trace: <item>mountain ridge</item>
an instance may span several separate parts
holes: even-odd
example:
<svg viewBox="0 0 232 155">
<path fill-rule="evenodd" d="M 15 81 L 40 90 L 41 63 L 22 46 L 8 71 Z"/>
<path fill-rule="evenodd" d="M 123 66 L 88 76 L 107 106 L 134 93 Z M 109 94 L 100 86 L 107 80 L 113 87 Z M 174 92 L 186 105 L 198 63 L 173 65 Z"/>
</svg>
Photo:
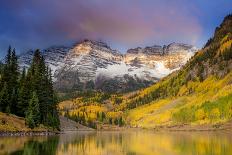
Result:
<svg viewBox="0 0 232 155">
<path fill-rule="evenodd" d="M 187 62 L 188 59 L 198 50 L 193 46 L 185 44 L 173 43 L 166 46 L 156 46 L 158 45 L 142 48 L 136 48 L 143 52 L 136 52 L 135 49 L 130 49 L 124 54 L 123 54 L 116 50 L 112 50 L 107 44 L 102 42 L 89 40 L 84 40 L 71 47 L 59 46 L 55 47 L 55 46 L 48 48 L 42 51 L 46 62 L 50 67 L 54 76 L 55 88 L 60 91 L 91 89 L 99 89 L 105 91 L 116 92 L 133 91 L 132 86 L 127 85 L 131 82 L 136 85 L 136 90 L 147 86 L 161 78 L 178 69 Z M 21 67 L 29 65 L 34 51 L 29 51 L 28 53 L 22 54 L 19 58 L 20 65 Z M 109 82 L 114 82 L 117 87 L 115 90 L 109 86 Z"/>
</svg>

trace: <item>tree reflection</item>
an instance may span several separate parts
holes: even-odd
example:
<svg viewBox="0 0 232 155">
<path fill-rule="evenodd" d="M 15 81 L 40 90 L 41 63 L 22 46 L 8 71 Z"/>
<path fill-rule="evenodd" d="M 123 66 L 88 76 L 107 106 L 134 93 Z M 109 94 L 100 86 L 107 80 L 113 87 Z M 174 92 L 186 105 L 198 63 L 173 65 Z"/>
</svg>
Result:
<svg viewBox="0 0 232 155">
<path fill-rule="evenodd" d="M 9 154 L 12 155 L 55 155 L 57 150 L 59 139 L 58 137 L 50 137 L 45 140 L 40 141 L 39 139 L 32 139 L 24 143 L 24 145 L 23 149 L 16 151 L 12 153 Z"/>
</svg>

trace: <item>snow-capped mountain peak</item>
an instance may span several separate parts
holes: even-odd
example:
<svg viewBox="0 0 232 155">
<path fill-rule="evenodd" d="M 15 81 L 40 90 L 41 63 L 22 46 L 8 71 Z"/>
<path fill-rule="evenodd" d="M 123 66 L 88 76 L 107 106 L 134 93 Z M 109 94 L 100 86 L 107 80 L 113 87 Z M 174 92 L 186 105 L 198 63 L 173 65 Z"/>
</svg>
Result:
<svg viewBox="0 0 232 155">
<path fill-rule="evenodd" d="M 124 54 L 122 54 L 116 50 L 112 50 L 106 43 L 89 40 L 85 40 L 75 44 L 71 47 L 52 47 L 42 51 L 46 62 L 52 69 L 54 77 L 55 88 L 61 91 L 81 89 L 86 89 L 91 83 L 94 88 L 101 89 L 109 88 L 117 91 L 125 91 L 129 83 L 134 80 L 134 87 L 139 84 L 143 83 L 143 86 L 148 86 L 145 84 L 150 84 L 178 69 L 185 64 L 190 57 L 193 56 L 197 49 L 191 45 L 175 43 L 170 44 L 166 46 L 153 45 L 153 46 L 142 48 L 141 47 L 130 49 Z M 28 66 L 31 62 L 33 51 L 30 51 L 20 56 L 20 66 Z M 117 83 L 113 88 L 110 87 L 113 81 Z"/>
</svg>

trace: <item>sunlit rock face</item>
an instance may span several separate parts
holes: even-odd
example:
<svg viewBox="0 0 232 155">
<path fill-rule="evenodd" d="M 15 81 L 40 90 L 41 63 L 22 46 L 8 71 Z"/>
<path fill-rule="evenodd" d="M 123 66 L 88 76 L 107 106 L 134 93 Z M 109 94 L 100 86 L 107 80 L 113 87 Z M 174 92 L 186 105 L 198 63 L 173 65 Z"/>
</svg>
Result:
<svg viewBox="0 0 232 155">
<path fill-rule="evenodd" d="M 155 68 L 156 65 L 162 63 L 165 68 L 170 70 L 177 69 L 185 64 L 194 54 L 197 50 L 196 48 L 190 45 L 174 43 L 173 43 L 166 46 L 155 46 L 143 48 L 137 48 L 128 50 L 125 56 L 125 57 L 124 61 L 128 64 L 132 65 L 138 63 L 143 64 L 151 68 Z"/>
<path fill-rule="evenodd" d="M 157 45 L 143 48 L 139 47 L 134 49 L 129 49 L 125 54 L 121 54 L 119 51 L 111 49 L 106 43 L 88 40 L 85 40 L 70 47 L 53 47 L 43 50 L 42 53 L 44 55 L 46 63 L 49 65 L 52 70 L 55 88 L 60 91 L 78 90 L 87 89 L 100 89 L 104 91 L 111 91 L 115 92 L 120 91 L 130 91 L 145 87 L 155 82 L 165 76 L 178 69 L 186 63 L 191 56 L 193 56 L 197 49 L 190 45 L 174 43 L 164 46 L 159 46 Z M 31 61 L 34 52 L 30 51 L 21 55 L 19 60 L 20 62 L 20 66 L 28 66 L 31 62 Z"/>
</svg>

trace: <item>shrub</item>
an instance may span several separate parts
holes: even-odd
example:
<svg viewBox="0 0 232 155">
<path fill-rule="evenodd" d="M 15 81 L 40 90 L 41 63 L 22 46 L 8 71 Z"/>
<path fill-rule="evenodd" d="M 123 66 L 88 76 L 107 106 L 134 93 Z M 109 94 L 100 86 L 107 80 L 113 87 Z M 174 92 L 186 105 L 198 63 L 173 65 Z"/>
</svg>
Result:
<svg viewBox="0 0 232 155">
<path fill-rule="evenodd" d="M 198 120 L 204 120 L 206 117 L 205 111 L 202 109 L 198 109 L 195 113 L 195 119 Z"/>
<path fill-rule="evenodd" d="M 214 108 L 210 111 L 209 118 L 212 120 L 216 120 L 220 118 L 220 112 L 218 108 Z"/>
</svg>

